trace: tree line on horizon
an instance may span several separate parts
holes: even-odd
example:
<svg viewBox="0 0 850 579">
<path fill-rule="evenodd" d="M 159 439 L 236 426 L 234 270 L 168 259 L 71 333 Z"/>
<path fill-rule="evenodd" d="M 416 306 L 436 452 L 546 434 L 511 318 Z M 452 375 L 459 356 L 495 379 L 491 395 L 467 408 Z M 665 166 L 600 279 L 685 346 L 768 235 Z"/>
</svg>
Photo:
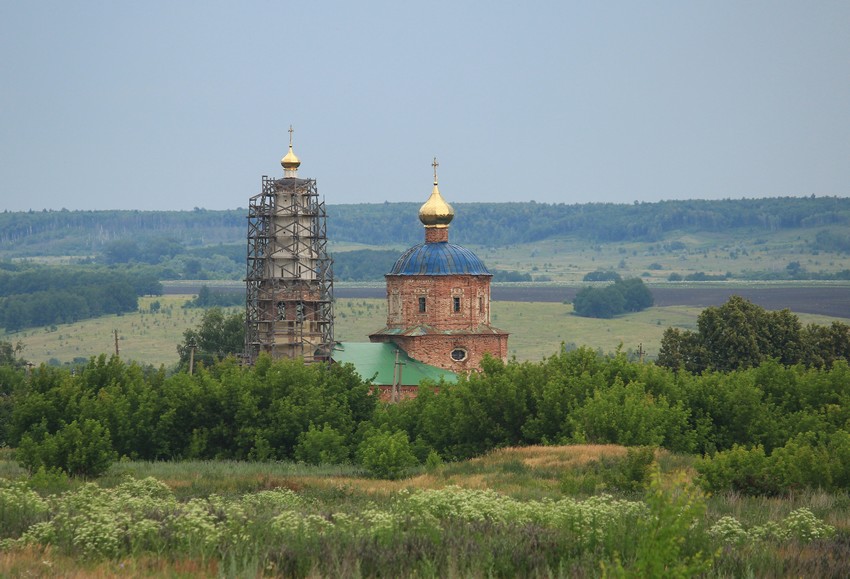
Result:
<svg viewBox="0 0 850 579">
<path fill-rule="evenodd" d="M 738 229 L 772 232 L 800 228 L 824 228 L 814 241 L 816 249 L 850 252 L 850 236 L 840 228 L 850 223 L 850 197 L 777 197 L 758 199 L 680 200 L 628 204 L 598 203 L 567 204 L 526 202 L 504 203 L 455 203 L 457 216 L 452 226 L 451 241 L 491 247 L 538 241 L 555 237 L 572 236 L 593 242 L 658 241 L 667 233 L 678 230 L 721 232 Z M 109 244 L 119 240 L 130 240 L 143 244 L 158 238 L 175 241 L 184 248 L 243 243 L 247 234 L 246 209 L 230 210 L 156 211 L 115 210 L 103 211 L 40 211 L 0 213 L 0 245 L 6 254 L 13 252 L 18 257 L 37 255 L 100 255 Z M 411 245 L 422 240 L 421 225 L 417 219 L 419 203 L 389 202 L 381 204 L 327 204 L 328 236 L 331 240 L 378 245 Z"/>
</svg>

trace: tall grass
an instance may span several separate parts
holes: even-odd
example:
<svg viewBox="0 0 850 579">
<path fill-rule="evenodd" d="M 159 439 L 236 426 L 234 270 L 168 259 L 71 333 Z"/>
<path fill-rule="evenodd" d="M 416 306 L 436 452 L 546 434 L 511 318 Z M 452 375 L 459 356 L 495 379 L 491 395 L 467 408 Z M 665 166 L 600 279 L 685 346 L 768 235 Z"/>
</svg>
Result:
<svg viewBox="0 0 850 579">
<path fill-rule="evenodd" d="M 112 576 L 117 574 L 190 577 L 216 575 L 233 577 L 270 575 L 297 576 L 597 576 L 603 567 L 611 574 L 651 574 L 661 569 L 706 573 L 710 576 L 847 576 L 850 571 L 850 500 L 847 495 L 810 491 L 782 498 L 755 498 L 729 494 L 703 498 L 689 482 L 691 458 L 659 452 L 656 456 L 660 477 L 643 491 L 617 489 L 616 470 L 629 464 L 629 451 L 612 445 L 501 449 L 474 460 L 411 470 L 409 479 L 382 481 L 366 478 L 355 467 L 314 467 L 292 463 L 192 462 L 174 463 L 120 462 L 96 485 L 66 479 L 64 489 L 47 488 L 62 482 L 48 476 L 0 481 L 0 575 L 58 576 Z M 603 486 L 575 490 L 563 481 L 595 478 Z"/>
</svg>

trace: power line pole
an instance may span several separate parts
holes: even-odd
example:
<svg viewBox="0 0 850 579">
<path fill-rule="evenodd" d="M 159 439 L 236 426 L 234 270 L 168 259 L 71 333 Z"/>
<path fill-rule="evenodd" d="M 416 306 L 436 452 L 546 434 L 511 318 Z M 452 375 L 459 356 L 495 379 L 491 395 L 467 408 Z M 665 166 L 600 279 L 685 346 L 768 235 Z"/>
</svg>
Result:
<svg viewBox="0 0 850 579">
<path fill-rule="evenodd" d="M 113 329 L 114 336 L 114 340 L 115 356 L 118 357 L 119 355 L 119 342 L 118 331 L 116 328 L 114 331 Z"/>
<path fill-rule="evenodd" d="M 189 371 L 189 376 L 193 375 L 194 360 L 196 345 L 193 339 L 188 345 L 190 350 Z"/>
<path fill-rule="evenodd" d="M 400 401 L 400 386 L 402 382 L 402 369 L 405 364 L 399 361 L 399 356 L 400 352 L 397 348 L 395 359 L 393 381 L 391 397 L 391 401 L 394 403 Z"/>
</svg>

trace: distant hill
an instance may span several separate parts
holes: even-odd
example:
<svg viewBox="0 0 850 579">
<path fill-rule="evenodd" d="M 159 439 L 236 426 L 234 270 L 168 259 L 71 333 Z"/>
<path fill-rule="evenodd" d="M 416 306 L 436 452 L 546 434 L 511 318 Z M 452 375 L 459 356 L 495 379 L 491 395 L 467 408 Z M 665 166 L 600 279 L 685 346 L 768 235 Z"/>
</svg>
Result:
<svg viewBox="0 0 850 579">
<path fill-rule="evenodd" d="M 820 235 L 810 243 L 829 245 L 823 249 L 850 251 L 850 238 L 843 229 L 850 223 L 850 198 L 831 197 L 667 201 L 629 204 L 595 203 L 578 204 L 516 203 L 455 203 L 456 217 L 452 227 L 452 240 L 459 243 L 495 247 L 568 236 L 593 242 L 658 241 L 671 231 L 716 232 L 744 230 L 758 235 L 783 230 L 822 228 Z M 0 257 L 17 257 L 63 255 L 100 255 L 111 241 L 127 239 L 137 240 L 170 239 L 188 247 L 244 243 L 247 230 L 246 209 L 214 210 L 197 209 L 192 211 L 76 211 L 0 212 Z M 417 218 L 419 203 L 328 205 L 328 237 L 335 242 L 354 242 L 375 245 L 409 245 L 421 241 L 421 227 Z"/>
</svg>

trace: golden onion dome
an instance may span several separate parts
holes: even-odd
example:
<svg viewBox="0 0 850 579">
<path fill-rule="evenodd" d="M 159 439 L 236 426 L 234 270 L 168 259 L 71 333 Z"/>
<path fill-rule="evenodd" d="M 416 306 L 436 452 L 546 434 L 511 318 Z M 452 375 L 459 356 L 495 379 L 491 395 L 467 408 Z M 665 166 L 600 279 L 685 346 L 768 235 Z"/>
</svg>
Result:
<svg viewBox="0 0 850 579">
<path fill-rule="evenodd" d="M 289 148 L 288 152 L 281 160 L 281 164 L 285 171 L 294 171 L 300 166 L 301 162 L 299 158 L 294 154 L 292 146 L 292 134 L 294 131 L 291 124 L 289 130 L 290 135 L 289 142 Z"/>
<path fill-rule="evenodd" d="M 434 170 L 434 184 L 432 192 L 429 198 L 421 207 L 419 211 L 419 218 L 426 228 L 446 228 L 453 219 L 454 215 L 454 210 L 451 205 L 444 200 L 439 190 L 436 168 L 438 164 L 435 157 L 433 164 Z"/>
<path fill-rule="evenodd" d="M 281 163 L 284 169 L 296 169 L 301 165 L 300 159 L 294 154 L 291 143 L 289 147 L 288 153 L 282 158 Z"/>
</svg>

